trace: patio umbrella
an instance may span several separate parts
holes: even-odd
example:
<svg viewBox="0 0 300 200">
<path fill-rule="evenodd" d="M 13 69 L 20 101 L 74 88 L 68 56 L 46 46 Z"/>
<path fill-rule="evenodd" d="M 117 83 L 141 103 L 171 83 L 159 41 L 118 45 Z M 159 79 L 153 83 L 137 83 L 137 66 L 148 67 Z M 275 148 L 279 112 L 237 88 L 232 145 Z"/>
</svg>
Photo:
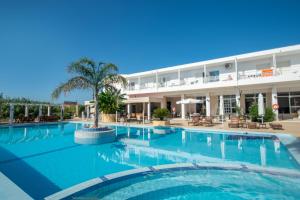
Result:
<svg viewBox="0 0 300 200">
<path fill-rule="evenodd" d="M 184 99 L 180 101 L 177 101 L 176 104 L 193 104 L 200 103 L 204 102 L 201 100 L 189 98 L 185 99 Z"/>
<path fill-rule="evenodd" d="M 258 99 L 258 115 L 261 116 L 262 124 L 263 122 L 263 117 L 265 113 L 264 112 L 264 104 L 263 95 L 260 93 L 259 92 Z"/>
<path fill-rule="evenodd" d="M 177 101 L 176 104 L 190 104 L 203 103 L 203 100 L 188 98 L 186 99 L 184 99 L 180 101 Z"/>
<path fill-rule="evenodd" d="M 223 123 L 224 109 L 224 102 L 223 97 L 221 94 L 220 99 L 219 114 L 220 116 L 221 114 L 222 119 L 222 123 Z"/>
</svg>

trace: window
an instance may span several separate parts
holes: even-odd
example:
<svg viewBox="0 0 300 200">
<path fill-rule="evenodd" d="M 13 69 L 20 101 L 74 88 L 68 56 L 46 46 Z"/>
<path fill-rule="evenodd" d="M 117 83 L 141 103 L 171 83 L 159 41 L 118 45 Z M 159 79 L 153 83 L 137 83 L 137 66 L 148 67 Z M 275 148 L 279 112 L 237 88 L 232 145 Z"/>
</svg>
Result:
<svg viewBox="0 0 300 200">
<path fill-rule="evenodd" d="M 225 114 L 229 114 L 236 113 L 236 99 L 235 95 L 225 95 L 223 96 L 224 106 L 224 112 Z M 218 97 L 218 113 L 219 111 L 220 101 L 220 97 Z"/>
<path fill-rule="evenodd" d="M 279 109 L 279 113 L 286 114 L 290 114 L 297 113 L 300 108 L 300 92 L 298 91 L 294 92 L 282 92 L 278 93 L 278 99 Z"/>
<path fill-rule="evenodd" d="M 289 67 L 291 64 L 289 60 L 285 61 L 279 61 L 276 63 L 277 67 L 281 68 L 282 67 Z"/>
<path fill-rule="evenodd" d="M 217 70 L 215 71 L 210 71 L 209 74 L 209 82 L 214 82 L 219 81 L 219 71 Z"/>
</svg>

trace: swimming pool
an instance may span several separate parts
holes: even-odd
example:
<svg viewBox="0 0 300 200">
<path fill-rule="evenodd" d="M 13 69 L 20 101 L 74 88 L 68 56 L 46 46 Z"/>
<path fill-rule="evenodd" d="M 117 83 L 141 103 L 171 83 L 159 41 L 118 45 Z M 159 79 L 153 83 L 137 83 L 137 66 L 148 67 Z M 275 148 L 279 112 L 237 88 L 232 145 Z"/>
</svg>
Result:
<svg viewBox="0 0 300 200">
<path fill-rule="evenodd" d="M 299 165 L 284 145 L 275 136 L 265 135 L 264 136 L 247 134 L 239 135 L 227 133 L 189 130 L 178 128 L 160 128 L 115 126 L 118 141 L 113 143 L 97 145 L 82 145 L 74 143 L 74 131 L 83 125 L 79 123 L 60 123 L 60 124 L 13 127 L 0 127 L 0 171 L 33 198 L 37 199 L 45 197 L 66 188 L 90 179 L 108 174 L 141 167 L 177 163 L 231 163 L 262 166 L 268 168 L 279 168 L 300 171 Z"/>
</svg>

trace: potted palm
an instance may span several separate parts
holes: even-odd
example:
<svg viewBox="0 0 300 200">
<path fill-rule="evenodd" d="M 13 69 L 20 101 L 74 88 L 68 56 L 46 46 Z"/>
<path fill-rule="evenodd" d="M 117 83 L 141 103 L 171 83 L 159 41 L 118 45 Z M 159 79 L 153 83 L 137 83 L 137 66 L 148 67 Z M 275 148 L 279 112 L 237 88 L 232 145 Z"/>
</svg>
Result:
<svg viewBox="0 0 300 200">
<path fill-rule="evenodd" d="M 114 88 L 110 88 L 102 92 L 98 95 L 99 101 L 99 107 L 101 114 L 101 121 L 104 122 L 115 122 L 116 120 L 116 112 L 120 112 L 122 107 L 124 106 L 123 102 L 125 99 L 124 94 L 121 93 L 121 91 Z"/>
<path fill-rule="evenodd" d="M 153 115 L 155 119 L 154 121 L 153 119 L 153 126 L 163 126 L 170 125 L 169 119 L 168 121 L 167 118 L 169 115 L 169 110 L 165 108 L 158 108 L 154 110 Z"/>
</svg>

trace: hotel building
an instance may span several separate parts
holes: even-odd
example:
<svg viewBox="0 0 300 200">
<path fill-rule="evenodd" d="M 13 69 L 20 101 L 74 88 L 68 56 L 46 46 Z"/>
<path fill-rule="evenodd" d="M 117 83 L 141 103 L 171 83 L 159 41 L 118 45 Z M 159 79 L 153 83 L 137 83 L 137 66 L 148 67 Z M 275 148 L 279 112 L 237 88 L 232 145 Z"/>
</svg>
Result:
<svg viewBox="0 0 300 200">
<path fill-rule="evenodd" d="M 276 119 L 284 119 L 298 117 L 298 113 L 300 109 L 300 45 L 285 47 L 233 56 L 192 63 L 125 75 L 128 81 L 128 88 L 123 88 L 123 92 L 127 94 L 128 98 L 126 101 L 128 113 L 144 113 L 150 120 L 153 110 L 160 107 L 167 108 L 171 111 L 175 111 L 177 117 L 185 118 L 190 113 L 198 113 L 208 116 L 218 116 L 219 97 L 223 95 L 224 105 L 224 111 L 226 116 L 237 113 L 237 107 L 245 114 L 249 113 L 249 109 L 253 102 L 257 102 L 258 94 L 262 93 L 264 97 L 265 106 L 272 108 L 276 115 Z M 176 102 L 188 98 L 203 100 L 200 103 L 188 105 L 182 104 L 176 104 Z M 278 104 L 279 108 L 275 109 Z"/>
</svg>

